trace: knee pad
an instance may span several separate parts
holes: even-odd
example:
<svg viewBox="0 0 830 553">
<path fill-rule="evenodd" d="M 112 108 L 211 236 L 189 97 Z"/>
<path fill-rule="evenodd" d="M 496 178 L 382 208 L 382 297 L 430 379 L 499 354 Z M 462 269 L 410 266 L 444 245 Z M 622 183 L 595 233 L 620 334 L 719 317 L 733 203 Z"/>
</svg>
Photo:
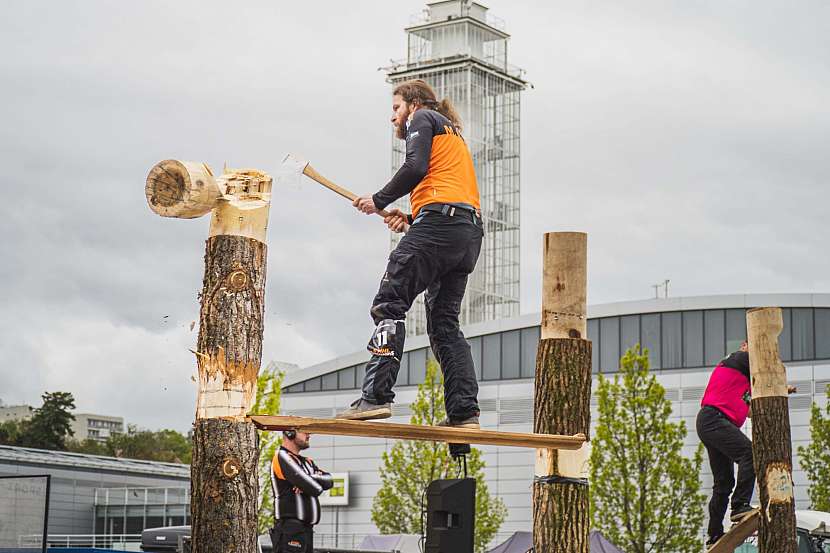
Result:
<svg viewBox="0 0 830 553">
<path fill-rule="evenodd" d="M 403 320 L 384 319 L 378 323 L 369 341 L 367 348 L 372 355 L 383 357 L 391 357 L 400 362 L 403 351 L 405 332 L 405 325 Z"/>
</svg>

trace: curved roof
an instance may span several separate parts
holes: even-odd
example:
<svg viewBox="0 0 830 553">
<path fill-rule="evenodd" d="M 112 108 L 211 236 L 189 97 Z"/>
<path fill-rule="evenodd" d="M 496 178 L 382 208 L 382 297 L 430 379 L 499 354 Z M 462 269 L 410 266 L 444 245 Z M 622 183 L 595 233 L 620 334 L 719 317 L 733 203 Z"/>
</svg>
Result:
<svg viewBox="0 0 830 553">
<path fill-rule="evenodd" d="M 830 307 L 830 294 L 740 294 L 662 298 L 588 305 L 588 318 L 592 319 L 624 315 L 712 309 L 749 308 L 768 306 L 795 307 Z M 353 353 L 337 357 L 287 374 L 283 383 L 283 388 L 350 366 L 366 362 L 369 358 L 368 352 L 364 349 Z M 511 318 L 494 320 L 464 327 L 464 334 L 468 338 L 540 325 L 541 314 L 537 312 Z M 429 343 L 427 336 L 407 337 L 405 351 L 409 351 L 427 347 Z"/>
<path fill-rule="evenodd" d="M 188 480 L 190 476 L 190 466 L 184 464 L 111 457 L 92 455 L 62 451 L 54 451 L 30 448 L 0 445 L 0 461 L 10 461 L 20 464 L 50 466 L 48 467 L 62 466 L 100 471 L 121 472 L 148 474 L 159 477 L 169 477 Z"/>
</svg>

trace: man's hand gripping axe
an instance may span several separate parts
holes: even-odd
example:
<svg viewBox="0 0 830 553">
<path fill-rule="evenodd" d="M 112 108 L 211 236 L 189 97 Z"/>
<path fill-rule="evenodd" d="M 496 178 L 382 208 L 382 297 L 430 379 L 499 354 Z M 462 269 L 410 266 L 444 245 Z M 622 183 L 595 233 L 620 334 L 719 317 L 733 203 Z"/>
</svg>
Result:
<svg viewBox="0 0 830 553">
<path fill-rule="evenodd" d="M 358 196 L 354 193 L 336 184 L 319 173 L 305 160 L 293 154 L 288 154 L 283 161 L 283 169 L 290 174 L 303 174 L 343 197 L 353 202 Z M 377 214 L 385 218 L 391 214 L 385 210 L 378 210 Z M 408 224 L 405 229 L 408 230 Z"/>
</svg>

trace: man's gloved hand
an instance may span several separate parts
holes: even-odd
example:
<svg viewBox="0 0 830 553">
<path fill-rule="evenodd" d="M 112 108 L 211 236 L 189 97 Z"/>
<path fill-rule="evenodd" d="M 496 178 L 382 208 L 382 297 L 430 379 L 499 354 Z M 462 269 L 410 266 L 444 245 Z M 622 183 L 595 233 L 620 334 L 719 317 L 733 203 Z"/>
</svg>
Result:
<svg viewBox="0 0 830 553">
<path fill-rule="evenodd" d="M 404 232 L 408 224 L 408 215 L 397 208 L 386 211 L 390 214 L 383 219 L 391 231 L 398 233 Z"/>
</svg>

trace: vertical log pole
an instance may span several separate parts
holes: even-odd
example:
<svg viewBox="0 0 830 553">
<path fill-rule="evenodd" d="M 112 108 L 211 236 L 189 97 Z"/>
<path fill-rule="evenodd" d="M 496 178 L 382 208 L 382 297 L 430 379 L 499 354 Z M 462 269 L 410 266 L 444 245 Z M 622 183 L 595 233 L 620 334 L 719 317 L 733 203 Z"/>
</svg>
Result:
<svg viewBox="0 0 830 553">
<path fill-rule="evenodd" d="M 587 280 L 587 235 L 583 233 L 546 233 L 544 239 L 541 337 L 537 355 L 534 404 L 534 433 L 589 434 L 591 381 L 591 343 L 587 338 L 586 298 Z M 589 553 L 589 515 L 587 464 L 589 456 L 587 443 L 578 451 L 537 450 L 533 491 L 533 540 L 535 551 L 547 553 Z"/>
<path fill-rule="evenodd" d="M 760 494 L 760 510 L 759 553 L 797 553 L 795 507 L 793 491 L 791 430 L 789 421 L 786 374 L 779 355 L 778 337 L 783 327 L 781 308 L 753 308 L 747 312 L 747 326 L 751 374 L 752 397 L 751 406 L 754 467 L 756 472 Z"/>
<path fill-rule="evenodd" d="M 257 434 L 254 425 L 245 418 L 254 400 L 262 350 L 267 247 L 265 243 L 271 191 L 271 177 L 256 170 L 231 171 L 215 179 L 206 165 L 167 160 L 155 165 L 147 179 L 146 194 L 151 209 L 162 216 L 185 218 L 197 217 L 212 211 L 210 235 L 206 243 L 205 262 L 196 357 L 199 377 L 191 472 L 192 552 L 197 553 L 253 553 L 257 552 L 258 462 Z"/>
</svg>

